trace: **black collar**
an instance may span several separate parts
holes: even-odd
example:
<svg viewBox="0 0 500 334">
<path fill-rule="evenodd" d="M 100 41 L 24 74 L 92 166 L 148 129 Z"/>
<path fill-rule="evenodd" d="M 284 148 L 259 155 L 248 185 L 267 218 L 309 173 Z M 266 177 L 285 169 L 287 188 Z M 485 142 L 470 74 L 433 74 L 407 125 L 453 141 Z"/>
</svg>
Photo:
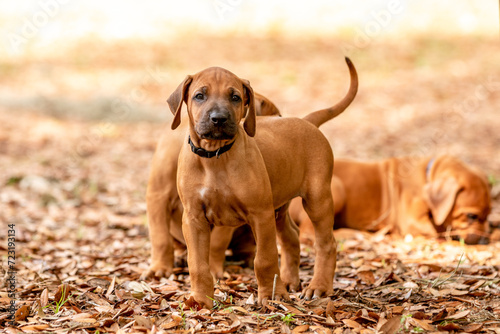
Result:
<svg viewBox="0 0 500 334">
<path fill-rule="evenodd" d="M 210 158 L 215 157 L 219 158 L 221 154 L 225 153 L 226 152 L 233 146 L 234 142 L 234 141 L 222 147 L 214 151 L 208 151 L 202 148 L 198 147 L 195 146 L 191 140 L 189 135 L 188 142 L 189 144 L 193 153 L 194 153 L 201 157 L 206 158 Z"/>
</svg>

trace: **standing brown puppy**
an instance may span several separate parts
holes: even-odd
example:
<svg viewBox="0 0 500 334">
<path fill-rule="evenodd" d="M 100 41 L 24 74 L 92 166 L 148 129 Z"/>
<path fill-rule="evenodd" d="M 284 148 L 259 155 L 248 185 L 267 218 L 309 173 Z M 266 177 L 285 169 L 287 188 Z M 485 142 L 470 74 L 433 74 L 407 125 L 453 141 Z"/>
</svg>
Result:
<svg viewBox="0 0 500 334">
<path fill-rule="evenodd" d="M 256 118 L 253 91 L 248 82 L 221 68 L 210 68 L 186 78 L 168 99 L 169 105 L 175 115 L 172 125 L 173 130 L 180 124 L 182 102 L 186 102 L 189 119 L 188 144 L 184 145 L 179 156 L 178 177 L 178 190 L 184 208 L 183 217 L 183 233 L 188 249 L 188 262 L 194 299 L 203 306 L 212 307 L 213 279 L 210 273 L 210 226 L 214 225 L 219 231 L 246 223 L 250 225 L 255 236 L 257 247 L 254 265 L 258 286 L 258 301 L 262 302 L 272 297 L 274 276 L 278 276 L 274 298 L 288 298 L 286 287 L 296 289 L 300 283 L 298 274 L 299 252 L 297 231 L 292 228 L 287 211 L 290 200 L 297 196 L 302 197 L 305 209 L 314 225 L 316 236 L 316 258 L 314 275 L 309 285 L 302 293 L 306 299 L 332 293 L 336 259 L 336 245 L 333 235 L 334 210 L 330 186 L 333 164 L 333 156 L 329 143 L 317 126 L 341 113 L 355 97 L 357 90 L 357 75 L 351 62 L 346 59 L 351 75 L 351 87 L 346 97 L 336 106 L 310 114 L 303 119 L 266 117 Z M 279 278 L 276 232 L 282 243 L 282 270 Z M 245 116 L 246 105 L 249 111 Z"/>
<path fill-rule="evenodd" d="M 186 121 L 184 133 L 178 129 L 174 131 L 169 128 L 165 129 L 158 143 L 153 159 L 148 184 L 146 197 L 150 240 L 151 240 L 151 266 L 143 273 L 142 278 L 153 277 L 169 277 L 172 273 L 174 262 L 174 243 L 179 243 L 183 246 L 185 245 L 181 225 L 183 208 L 177 190 L 177 177 L 178 159 L 182 146 L 186 143 L 185 136 L 188 126 Z M 262 95 L 255 93 L 255 107 L 257 115 L 268 116 L 280 116 L 280 112 L 272 102 Z"/>
</svg>

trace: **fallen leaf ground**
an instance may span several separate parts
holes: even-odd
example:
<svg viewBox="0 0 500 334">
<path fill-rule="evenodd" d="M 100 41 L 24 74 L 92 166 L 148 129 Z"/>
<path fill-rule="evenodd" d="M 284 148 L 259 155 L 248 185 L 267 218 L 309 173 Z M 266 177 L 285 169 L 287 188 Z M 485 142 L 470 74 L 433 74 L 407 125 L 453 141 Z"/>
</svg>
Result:
<svg viewBox="0 0 500 334">
<path fill-rule="evenodd" d="M 252 270 L 231 262 L 225 279 L 216 284 L 216 307 L 212 310 L 192 311 L 188 294 L 190 286 L 187 268 L 178 268 L 170 279 L 139 281 L 139 276 L 148 266 L 150 245 L 148 239 L 144 194 L 152 153 L 168 115 L 163 101 L 185 75 L 217 63 L 251 80 L 253 87 L 275 101 L 285 115 L 301 115 L 337 101 L 347 88 L 347 73 L 337 46 L 346 41 L 317 38 L 302 40 L 286 38 L 248 39 L 245 45 L 225 53 L 237 42 L 228 36 L 193 43 L 183 41 L 183 57 L 171 52 L 176 43 L 127 42 L 97 47 L 91 43 L 68 49 L 63 55 L 44 55 L 2 62 L 1 92 L 14 97 L 0 100 L 0 217 L 5 231 L 0 238 L 2 257 L 0 300 L 0 324 L 3 332 L 157 333 L 163 332 L 184 333 L 306 333 L 443 332 L 500 333 L 500 242 L 470 247 L 453 241 L 395 237 L 382 233 L 371 235 L 347 230 L 336 233 L 339 251 L 334 295 L 306 303 L 292 293 L 290 302 L 271 302 L 266 306 L 254 305 L 257 286 Z M 322 128 L 331 142 L 337 156 L 372 160 L 396 155 L 452 153 L 484 169 L 494 184 L 500 176 L 498 147 L 500 140 L 498 109 L 500 102 L 500 64 L 492 60 L 498 49 L 492 40 L 478 39 L 409 39 L 404 41 L 375 43 L 350 55 L 360 74 L 360 94 L 346 113 Z M 9 302 L 8 226 L 15 228 L 15 322 L 10 324 Z M 304 285 L 311 279 L 315 253 L 309 245 L 302 245 L 301 279 Z M 498 186 L 492 187 L 495 198 L 492 221 L 499 222 Z M 484 86 L 487 93 L 476 93 Z"/>
</svg>

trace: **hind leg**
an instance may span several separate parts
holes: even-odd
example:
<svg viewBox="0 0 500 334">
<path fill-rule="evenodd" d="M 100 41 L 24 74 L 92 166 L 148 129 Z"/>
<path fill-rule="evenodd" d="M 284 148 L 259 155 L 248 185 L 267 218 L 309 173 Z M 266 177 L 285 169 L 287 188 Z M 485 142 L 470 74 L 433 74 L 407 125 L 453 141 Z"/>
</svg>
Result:
<svg viewBox="0 0 500 334">
<path fill-rule="evenodd" d="M 149 268 L 141 274 L 141 279 L 156 277 L 167 277 L 172 274 L 174 261 L 174 241 L 171 232 L 172 224 L 176 223 L 171 219 L 174 215 L 168 204 L 170 199 L 168 194 L 148 193 L 147 200 L 147 207 L 149 231 L 151 243 L 151 264 Z"/>
<path fill-rule="evenodd" d="M 256 245 L 254 237 L 251 229 L 249 225 L 245 224 L 237 228 L 234 233 L 229 247 L 232 251 L 232 261 L 243 262 L 243 267 L 253 268 L 254 259 L 256 250 Z"/>
<path fill-rule="evenodd" d="M 301 296 L 307 300 L 325 295 L 333 294 L 333 282 L 336 265 L 336 242 L 333 235 L 334 215 L 334 209 L 332 196 L 330 187 L 321 187 L 324 189 L 317 189 L 308 193 L 303 199 L 303 205 L 305 210 L 313 223 L 315 234 L 315 247 L 316 255 L 313 278 L 307 288 L 303 291 Z"/>
<path fill-rule="evenodd" d="M 281 260 L 280 273 L 283 281 L 288 290 L 293 292 L 299 290 L 300 286 L 299 270 L 300 260 L 300 245 L 298 232 L 298 228 L 292 220 L 289 213 L 288 209 L 290 202 L 289 202 L 276 211 L 277 236 L 281 246 Z"/>
<path fill-rule="evenodd" d="M 224 269 L 225 252 L 230 244 L 233 234 L 236 228 L 229 226 L 214 226 L 211 232 L 210 241 L 210 260 L 209 260 L 211 272 L 215 279 L 220 279 L 223 277 Z"/>
</svg>

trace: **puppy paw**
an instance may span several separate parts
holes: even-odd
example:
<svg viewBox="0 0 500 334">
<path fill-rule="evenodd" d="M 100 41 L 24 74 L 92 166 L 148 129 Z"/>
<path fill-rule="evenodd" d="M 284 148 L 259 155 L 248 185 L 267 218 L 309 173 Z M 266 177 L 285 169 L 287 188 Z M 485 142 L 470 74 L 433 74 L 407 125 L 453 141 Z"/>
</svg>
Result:
<svg viewBox="0 0 500 334">
<path fill-rule="evenodd" d="M 300 296 L 301 299 L 309 300 L 318 298 L 323 296 L 327 296 L 333 294 L 333 281 L 332 284 L 324 284 L 326 283 L 319 284 L 315 283 L 314 280 L 308 285 L 308 287 L 303 290 Z"/>
<path fill-rule="evenodd" d="M 300 291 L 300 279 L 297 271 L 297 274 L 289 273 L 284 272 L 281 276 L 283 282 L 287 291 L 294 293 L 295 292 Z"/>
<path fill-rule="evenodd" d="M 285 283 L 286 288 L 288 292 L 295 293 L 301 290 L 300 281 L 298 282 L 300 283 Z"/>
<path fill-rule="evenodd" d="M 258 297 L 258 304 L 262 305 L 266 305 L 269 300 L 273 300 L 279 301 L 283 300 L 288 301 L 290 300 L 288 293 L 283 283 L 281 282 L 277 284 L 274 296 L 274 300 L 273 298 L 272 293 L 272 289 L 263 289 L 259 288 Z"/>
<path fill-rule="evenodd" d="M 141 274 L 141 279 L 144 280 L 156 277 L 156 278 L 160 278 L 164 277 L 168 278 L 172 273 L 172 266 L 168 266 L 163 264 L 152 264 L 150 267 Z"/>
<path fill-rule="evenodd" d="M 214 308 L 213 307 L 213 299 L 209 298 L 208 295 L 200 295 L 193 292 L 192 292 L 189 297 L 185 302 L 186 306 L 195 310 L 199 310 L 203 308 L 210 309 Z"/>
<path fill-rule="evenodd" d="M 210 267 L 210 271 L 214 279 L 214 282 L 220 279 L 223 279 L 224 275 L 224 272 L 222 264 L 214 265 L 211 263 Z"/>
</svg>

